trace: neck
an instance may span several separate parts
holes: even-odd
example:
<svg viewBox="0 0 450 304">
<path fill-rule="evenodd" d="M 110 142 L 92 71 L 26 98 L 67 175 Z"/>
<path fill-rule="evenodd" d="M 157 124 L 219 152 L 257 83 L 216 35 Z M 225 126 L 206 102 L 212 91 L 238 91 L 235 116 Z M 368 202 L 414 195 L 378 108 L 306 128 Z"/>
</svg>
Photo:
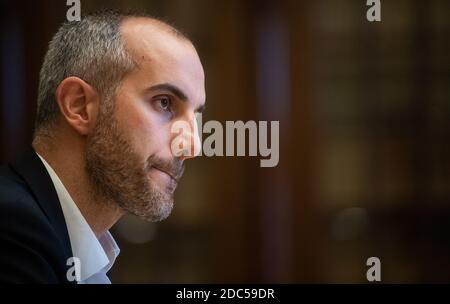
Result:
<svg viewBox="0 0 450 304">
<path fill-rule="evenodd" d="M 43 144 L 36 140 L 33 143 L 33 147 L 38 154 L 44 158 L 57 174 L 60 179 L 87 222 L 98 238 L 113 226 L 124 214 L 123 210 L 113 202 L 105 198 L 98 196 L 90 181 L 85 168 L 85 161 L 83 148 L 75 148 L 69 144 L 58 144 L 58 148 L 48 144 Z"/>
</svg>

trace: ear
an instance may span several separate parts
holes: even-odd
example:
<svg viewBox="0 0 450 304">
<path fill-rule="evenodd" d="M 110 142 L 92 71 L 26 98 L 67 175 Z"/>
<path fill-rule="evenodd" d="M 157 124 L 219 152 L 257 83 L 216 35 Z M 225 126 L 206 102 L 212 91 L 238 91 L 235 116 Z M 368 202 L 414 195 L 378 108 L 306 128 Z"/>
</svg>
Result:
<svg viewBox="0 0 450 304">
<path fill-rule="evenodd" d="M 94 126 L 98 110 L 98 106 L 99 96 L 95 89 L 83 80 L 77 77 L 68 77 L 61 82 L 56 91 L 56 100 L 60 109 L 63 119 L 77 132 L 81 135 L 87 135 Z"/>
</svg>

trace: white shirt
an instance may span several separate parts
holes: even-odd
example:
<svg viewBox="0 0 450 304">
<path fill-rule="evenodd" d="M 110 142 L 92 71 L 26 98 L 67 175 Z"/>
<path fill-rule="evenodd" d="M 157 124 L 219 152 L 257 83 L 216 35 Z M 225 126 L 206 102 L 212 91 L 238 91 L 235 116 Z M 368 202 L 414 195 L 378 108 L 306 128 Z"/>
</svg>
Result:
<svg viewBox="0 0 450 304">
<path fill-rule="evenodd" d="M 119 247 L 112 236 L 109 231 L 105 233 L 98 239 L 85 219 L 63 184 L 53 169 L 40 155 L 36 153 L 40 158 L 47 170 L 51 178 L 57 193 L 60 202 L 67 227 L 73 254 L 75 258 L 78 258 L 80 262 L 80 280 L 77 284 L 110 284 L 111 282 L 106 274 L 112 266 L 120 251 Z"/>
</svg>

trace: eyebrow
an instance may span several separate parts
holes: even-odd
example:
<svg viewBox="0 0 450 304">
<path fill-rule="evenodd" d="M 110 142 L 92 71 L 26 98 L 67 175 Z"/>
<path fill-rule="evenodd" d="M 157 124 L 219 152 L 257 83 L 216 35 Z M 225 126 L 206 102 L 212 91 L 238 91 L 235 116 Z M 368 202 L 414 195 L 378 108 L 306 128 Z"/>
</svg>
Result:
<svg viewBox="0 0 450 304">
<path fill-rule="evenodd" d="M 161 83 L 163 84 L 158 84 L 150 87 L 146 90 L 149 91 L 157 91 L 159 90 L 164 91 L 168 91 L 175 95 L 178 98 L 184 102 L 186 102 L 188 99 L 187 95 L 178 87 L 172 84 L 168 83 Z M 204 104 L 200 106 L 194 111 L 200 113 L 204 111 L 205 107 L 205 104 Z"/>
</svg>

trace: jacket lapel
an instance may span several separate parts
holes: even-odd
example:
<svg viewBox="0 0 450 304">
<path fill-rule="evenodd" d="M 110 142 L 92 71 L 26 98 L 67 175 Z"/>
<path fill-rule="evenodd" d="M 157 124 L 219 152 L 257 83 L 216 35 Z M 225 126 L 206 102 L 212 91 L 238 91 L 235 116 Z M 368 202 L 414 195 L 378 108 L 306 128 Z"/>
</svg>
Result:
<svg viewBox="0 0 450 304">
<path fill-rule="evenodd" d="M 65 250 L 65 254 L 70 257 L 73 255 L 64 215 L 55 189 L 52 181 L 44 165 L 34 150 L 31 147 L 19 160 L 11 164 L 12 169 L 25 180 L 31 190 L 32 193 L 49 220 L 58 235 Z"/>
</svg>

